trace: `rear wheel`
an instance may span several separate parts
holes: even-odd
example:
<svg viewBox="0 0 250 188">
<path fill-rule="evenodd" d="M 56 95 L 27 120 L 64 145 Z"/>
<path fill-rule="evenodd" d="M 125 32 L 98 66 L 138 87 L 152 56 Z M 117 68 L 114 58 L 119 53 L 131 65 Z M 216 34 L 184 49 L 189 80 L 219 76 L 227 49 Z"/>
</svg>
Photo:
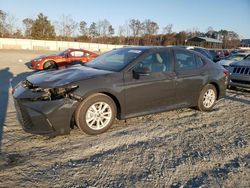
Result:
<svg viewBox="0 0 250 188">
<path fill-rule="evenodd" d="M 217 97 L 217 93 L 216 89 L 213 85 L 209 84 L 207 85 L 203 88 L 201 92 L 198 100 L 198 104 L 197 108 L 202 111 L 211 111 L 215 104 Z"/>
<path fill-rule="evenodd" d="M 55 69 L 57 68 L 57 66 L 55 62 L 53 61 L 48 61 L 44 63 L 43 68 L 44 70 Z"/>
<path fill-rule="evenodd" d="M 114 102 L 109 96 L 102 94 L 96 94 L 89 97 L 82 102 L 77 109 L 75 117 L 76 123 L 81 130 L 86 133 L 92 135 L 94 135 L 102 133 L 106 131 L 111 127 L 116 116 L 116 106 Z"/>
</svg>

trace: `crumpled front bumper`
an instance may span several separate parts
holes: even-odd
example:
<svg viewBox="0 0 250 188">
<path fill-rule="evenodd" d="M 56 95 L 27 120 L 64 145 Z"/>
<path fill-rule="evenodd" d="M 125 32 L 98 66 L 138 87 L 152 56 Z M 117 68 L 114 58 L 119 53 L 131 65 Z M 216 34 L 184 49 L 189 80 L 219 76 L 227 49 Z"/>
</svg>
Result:
<svg viewBox="0 0 250 188">
<path fill-rule="evenodd" d="M 20 86 L 16 88 L 14 94 L 13 93 L 14 101 L 17 113 L 17 117 L 20 123 L 25 131 L 30 133 L 51 136 L 62 135 L 70 133 L 70 125 L 74 111 L 76 107 L 77 101 L 67 98 L 57 100 L 47 101 L 33 101 L 29 99 L 31 92 L 27 89 Z M 24 98 L 26 96 L 29 98 Z"/>
<path fill-rule="evenodd" d="M 41 67 L 42 63 L 43 62 L 38 62 L 30 61 L 26 63 L 26 65 L 29 69 L 34 70 L 43 70 L 42 65 Z"/>
</svg>

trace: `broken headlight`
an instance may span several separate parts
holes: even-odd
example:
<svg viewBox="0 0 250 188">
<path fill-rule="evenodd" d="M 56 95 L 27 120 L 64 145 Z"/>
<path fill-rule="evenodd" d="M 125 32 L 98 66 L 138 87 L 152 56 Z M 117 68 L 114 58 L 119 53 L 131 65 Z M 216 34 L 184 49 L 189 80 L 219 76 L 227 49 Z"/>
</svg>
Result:
<svg viewBox="0 0 250 188">
<path fill-rule="evenodd" d="M 75 85 L 70 86 L 57 88 L 45 88 L 36 87 L 31 89 L 32 92 L 40 92 L 44 93 L 40 97 L 33 99 L 33 101 L 36 100 L 48 101 L 61 99 L 67 97 L 71 97 L 72 95 L 71 93 L 79 87 Z"/>
</svg>

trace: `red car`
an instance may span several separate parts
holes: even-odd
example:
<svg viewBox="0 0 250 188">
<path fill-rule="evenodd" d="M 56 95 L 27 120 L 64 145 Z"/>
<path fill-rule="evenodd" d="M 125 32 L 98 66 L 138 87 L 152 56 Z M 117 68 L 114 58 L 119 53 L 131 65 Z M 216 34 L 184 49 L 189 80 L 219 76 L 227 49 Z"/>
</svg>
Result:
<svg viewBox="0 0 250 188">
<path fill-rule="evenodd" d="M 29 63 L 29 68 L 36 70 L 43 70 L 59 68 L 60 67 L 70 65 L 74 63 L 86 63 L 91 60 L 98 56 L 97 54 L 90 51 L 85 50 L 81 49 L 76 49 L 70 48 L 66 50 L 58 53 L 54 55 L 49 55 L 41 56 L 31 60 L 30 65 Z"/>
</svg>

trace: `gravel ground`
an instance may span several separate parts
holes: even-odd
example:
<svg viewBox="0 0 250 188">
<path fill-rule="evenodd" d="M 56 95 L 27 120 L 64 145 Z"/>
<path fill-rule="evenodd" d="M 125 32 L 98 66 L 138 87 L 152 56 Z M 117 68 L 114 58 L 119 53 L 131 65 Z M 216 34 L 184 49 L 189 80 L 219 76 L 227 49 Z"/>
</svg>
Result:
<svg viewBox="0 0 250 188">
<path fill-rule="evenodd" d="M 163 113 L 130 119 L 126 122 L 118 120 L 109 131 L 97 136 L 89 136 L 83 133 L 79 129 L 75 129 L 68 135 L 51 138 L 33 135 L 24 132 L 16 120 L 16 116 L 10 91 L 11 87 L 5 81 L 9 80 L 13 86 L 20 80 L 31 73 L 24 65 L 31 58 L 44 52 L 8 50 L 0 50 L 0 70 L 1 106 L 1 116 L 5 115 L 3 108 L 6 106 L 6 117 L 4 120 L 2 146 L 2 152 L 0 162 L 0 187 L 109 187 L 250 187 L 250 90 L 228 90 L 225 98 L 219 101 L 212 112 L 206 113 L 187 108 Z M 6 67 L 9 67 L 8 80 L 3 73 L 3 69 L 6 73 Z"/>
</svg>

